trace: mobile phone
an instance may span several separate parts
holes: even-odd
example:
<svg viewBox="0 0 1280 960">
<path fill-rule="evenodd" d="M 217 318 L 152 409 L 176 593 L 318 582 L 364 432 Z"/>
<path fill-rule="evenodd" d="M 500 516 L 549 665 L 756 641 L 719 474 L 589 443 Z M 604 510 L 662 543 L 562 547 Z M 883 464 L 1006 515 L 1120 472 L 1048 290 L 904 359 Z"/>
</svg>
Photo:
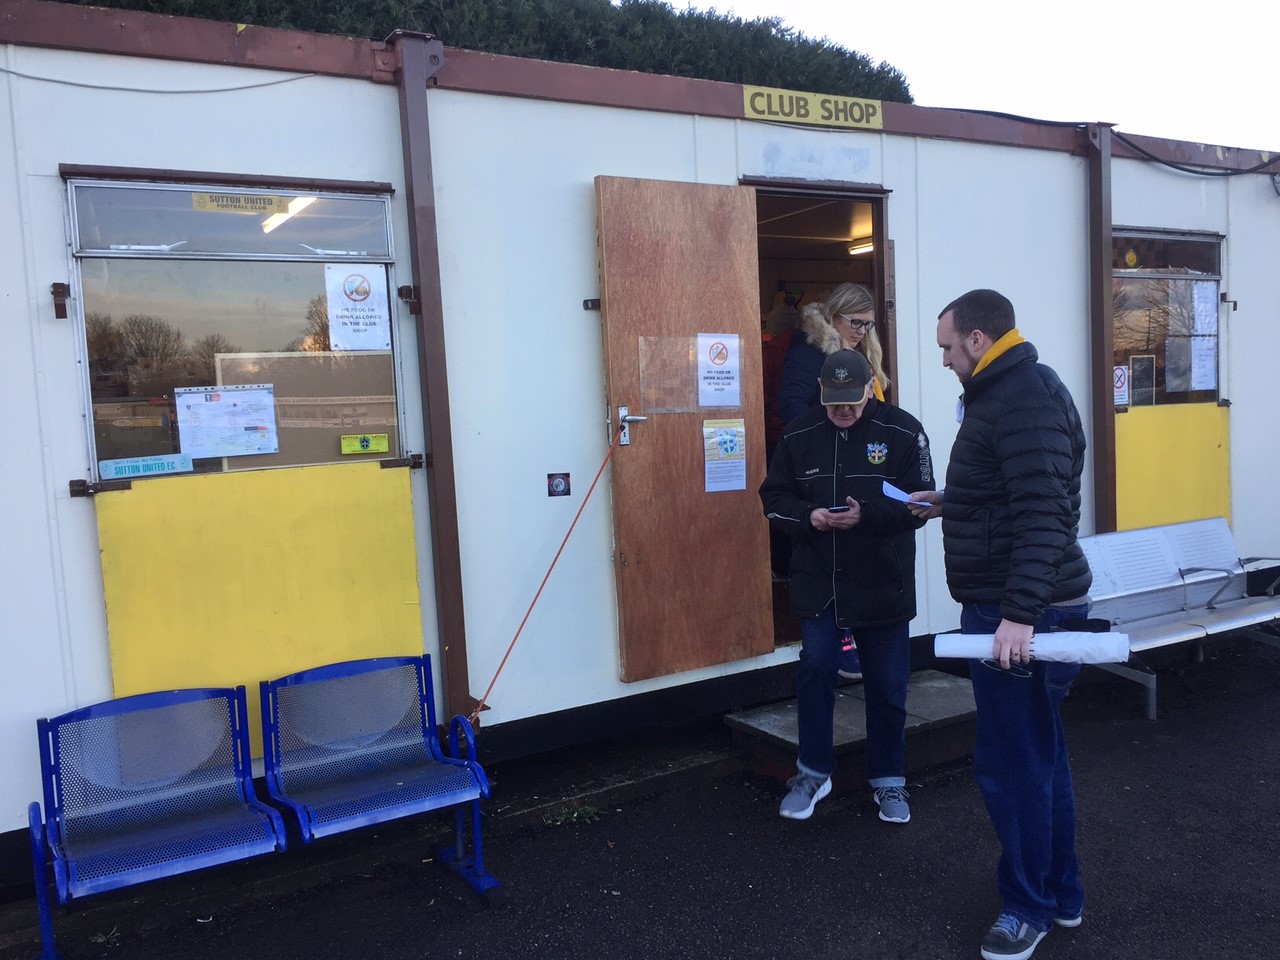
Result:
<svg viewBox="0 0 1280 960">
<path fill-rule="evenodd" d="M 840 505 L 832 506 L 827 508 L 828 512 L 837 513 L 842 512 L 846 512 L 851 508 L 846 504 L 844 505 Z"/>
</svg>

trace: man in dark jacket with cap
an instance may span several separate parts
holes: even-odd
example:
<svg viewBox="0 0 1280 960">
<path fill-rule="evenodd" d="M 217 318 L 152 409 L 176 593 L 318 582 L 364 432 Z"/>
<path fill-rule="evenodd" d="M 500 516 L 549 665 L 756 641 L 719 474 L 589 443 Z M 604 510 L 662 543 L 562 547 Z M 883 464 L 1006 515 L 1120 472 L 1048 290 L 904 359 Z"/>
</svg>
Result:
<svg viewBox="0 0 1280 960">
<path fill-rule="evenodd" d="M 821 404 L 789 423 L 774 452 L 760 495 L 768 521 L 791 538 L 790 605 L 801 620 L 802 644 L 796 677 L 800 756 L 779 814 L 792 819 L 808 819 L 816 803 L 829 793 L 834 770 L 833 715 L 840 653 L 856 637 L 863 672 L 869 781 L 881 820 L 904 824 L 910 817 L 903 773 L 905 706 L 910 669 L 909 624 L 915 615 L 915 531 L 924 524 L 901 502 L 885 495 L 885 481 L 906 492 L 934 489 L 928 439 L 916 418 L 872 396 L 870 364 L 858 351 L 840 350 L 826 357 L 819 380 Z"/>
<path fill-rule="evenodd" d="M 951 596 L 962 604 L 961 632 L 993 636 L 991 658 L 969 663 L 977 710 L 974 772 L 1003 851 L 996 874 L 1002 912 L 981 943 L 985 960 L 1028 960 L 1051 926 L 1074 927 L 1082 921 L 1083 894 L 1075 848 L 1075 813 L 1072 780 L 1059 708 L 1080 665 L 1033 660 L 1032 637 L 1069 619 L 1086 617 L 1092 575 L 1077 538 L 1086 437 L 1070 394 L 1053 369 L 1039 363 L 1036 349 L 1017 332 L 1011 301 L 993 290 L 973 290 L 952 302 L 940 314 L 936 336 L 944 362 L 963 383 L 958 429 L 947 472 L 945 493 L 924 493 L 915 498 L 932 506 L 914 509 L 919 517 L 941 517 L 947 578 Z"/>
</svg>

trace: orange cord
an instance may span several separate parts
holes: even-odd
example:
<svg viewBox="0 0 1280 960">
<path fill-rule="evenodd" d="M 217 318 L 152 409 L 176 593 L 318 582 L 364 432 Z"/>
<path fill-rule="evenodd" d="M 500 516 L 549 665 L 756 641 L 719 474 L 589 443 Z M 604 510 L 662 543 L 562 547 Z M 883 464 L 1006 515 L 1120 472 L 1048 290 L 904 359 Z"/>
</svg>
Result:
<svg viewBox="0 0 1280 960">
<path fill-rule="evenodd" d="M 507 661 L 574 529 L 593 493 L 604 470 L 618 446 L 623 432 L 619 429 L 576 514 L 539 587 L 483 696 L 477 704 L 470 717 L 470 721 L 475 724 L 480 713 L 484 707 Z"/>
</svg>

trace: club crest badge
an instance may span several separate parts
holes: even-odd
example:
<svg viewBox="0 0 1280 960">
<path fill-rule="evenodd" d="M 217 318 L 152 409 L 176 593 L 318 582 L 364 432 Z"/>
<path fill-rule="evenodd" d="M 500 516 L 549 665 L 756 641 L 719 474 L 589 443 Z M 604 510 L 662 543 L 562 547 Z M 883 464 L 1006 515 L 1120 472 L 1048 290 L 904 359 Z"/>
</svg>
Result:
<svg viewBox="0 0 1280 960">
<path fill-rule="evenodd" d="M 871 464 L 878 465 L 884 463 L 887 457 L 888 447 L 886 443 L 867 443 L 867 456 L 868 460 Z"/>
</svg>

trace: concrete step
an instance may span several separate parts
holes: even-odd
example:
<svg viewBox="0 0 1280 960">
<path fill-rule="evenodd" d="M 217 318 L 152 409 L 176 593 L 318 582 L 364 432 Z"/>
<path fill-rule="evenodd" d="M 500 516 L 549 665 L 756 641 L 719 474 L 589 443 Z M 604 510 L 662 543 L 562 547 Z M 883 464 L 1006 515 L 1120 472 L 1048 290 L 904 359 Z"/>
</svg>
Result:
<svg viewBox="0 0 1280 960">
<path fill-rule="evenodd" d="M 907 702 L 905 766 L 907 774 L 971 757 L 976 710 L 969 679 L 934 670 L 920 670 L 911 674 Z M 794 775 L 799 742 L 795 698 L 728 714 L 724 720 L 731 729 L 735 746 L 747 757 L 753 771 L 782 781 Z M 866 789 L 865 754 L 866 733 L 863 685 L 856 681 L 838 687 L 834 715 L 834 743 L 837 765 L 832 787 L 836 792 Z"/>
</svg>

